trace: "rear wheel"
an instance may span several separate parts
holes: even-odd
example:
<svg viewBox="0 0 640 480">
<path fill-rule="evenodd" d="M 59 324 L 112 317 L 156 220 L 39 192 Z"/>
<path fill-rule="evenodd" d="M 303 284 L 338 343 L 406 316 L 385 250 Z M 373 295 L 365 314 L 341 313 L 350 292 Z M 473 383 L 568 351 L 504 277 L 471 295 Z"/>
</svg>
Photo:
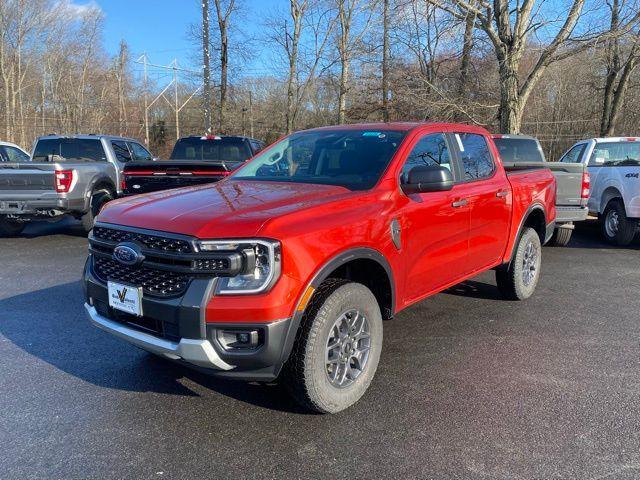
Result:
<svg viewBox="0 0 640 480">
<path fill-rule="evenodd" d="M 20 234 L 24 230 L 26 223 L 7 218 L 6 216 L 0 216 L 0 235 L 5 236 L 14 236 Z"/>
<path fill-rule="evenodd" d="M 618 199 L 613 199 L 607 205 L 601 218 L 601 230 L 604 237 L 609 243 L 620 246 L 624 246 L 628 245 L 632 242 L 638 226 L 638 221 L 634 219 L 629 219 L 626 215 L 623 203 Z"/>
<path fill-rule="evenodd" d="M 558 227 L 555 230 L 550 242 L 551 245 L 563 247 L 569 244 L 572 234 L 573 230 L 569 228 Z"/>
<path fill-rule="evenodd" d="M 496 271 L 496 279 L 498 288 L 501 294 L 505 299 L 514 300 L 524 300 L 530 297 L 534 292 L 539 279 L 540 273 L 542 249 L 540 239 L 536 231 L 532 228 L 526 228 L 519 239 L 514 257 L 508 268 Z"/>
<path fill-rule="evenodd" d="M 302 319 L 294 347 L 283 374 L 284 385 L 302 406 L 321 413 L 335 413 L 345 409 L 357 402 L 369 387 L 378 366 L 382 345 L 383 328 L 380 309 L 373 293 L 363 285 L 338 279 L 331 279 L 324 282 L 317 290 Z"/>
<path fill-rule="evenodd" d="M 107 188 L 103 188 L 92 192 L 89 211 L 82 216 L 81 221 L 84 229 L 87 233 L 94 227 L 95 219 L 103 206 L 108 202 L 114 198 L 113 192 Z"/>
</svg>

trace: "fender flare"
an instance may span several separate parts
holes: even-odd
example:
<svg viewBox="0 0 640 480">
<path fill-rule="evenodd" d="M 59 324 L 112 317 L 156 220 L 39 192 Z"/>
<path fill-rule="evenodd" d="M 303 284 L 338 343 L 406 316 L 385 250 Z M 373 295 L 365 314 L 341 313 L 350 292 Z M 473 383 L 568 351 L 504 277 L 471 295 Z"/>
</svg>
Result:
<svg viewBox="0 0 640 480">
<path fill-rule="evenodd" d="M 616 185 L 609 185 L 602 193 L 599 207 L 600 211 L 598 212 L 600 215 L 604 214 L 604 211 L 611 200 L 618 198 L 622 199 L 622 203 L 626 215 L 626 208 L 623 194 L 620 188 Z"/>
<path fill-rule="evenodd" d="M 533 212 L 537 210 L 541 211 L 544 219 L 545 228 L 549 227 L 548 226 L 546 213 L 543 205 L 539 202 L 535 202 L 529 206 L 525 212 L 522 217 L 513 243 L 511 246 L 511 250 L 509 253 L 509 261 L 504 264 L 503 263 L 503 267 L 509 267 L 515 255 L 516 251 L 516 246 L 523 232 L 525 224 L 528 219 Z M 546 237 L 545 241 L 549 239 Z"/>
<path fill-rule="evenodd" d="M 98 175 L 91 179 L 86 188 L 84 192 L 84 197 L 85 211 L 89 211 L 91 199 L 91 194 L 95 186 L 100 183 L 108 184 L 113 191 L 117 197 L 117 188 L 114 184 L 113 179 L 106 175 Z"/>
<path fill-rule="evenodd" d="M 303 295 L 309 287 L 317 288 L 322 282 L 328 278 L 331 273 L 341 266 L 351 261 L 361 259 L 368 259 L 377 262 L 385 271 L 391 286 L 391 312 L 395 312 L 396 293 L 393 272 L 389 263 L 384 255 L 378 251 L 374 249 L 366 247 L 357 247 L 349 249 L 338 254 L 327 261 L 313 276 L 304 288 L 298 300 L 287 331 L 282 353 L 278 364 L 276 373 L 278 374 L 289 357 L 293 347 L 304 312 L 298 310 Z"/>
</svg>

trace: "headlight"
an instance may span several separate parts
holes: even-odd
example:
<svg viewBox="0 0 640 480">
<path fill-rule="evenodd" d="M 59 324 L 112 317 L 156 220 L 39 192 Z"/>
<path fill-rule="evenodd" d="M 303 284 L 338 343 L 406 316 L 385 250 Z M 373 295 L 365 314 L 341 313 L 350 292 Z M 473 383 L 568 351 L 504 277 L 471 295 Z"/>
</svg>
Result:
<svg viewBox="0 0 640 480">
<path fill-rule="evenodd" d="M 210 240 L 200 241 L 198 245 L 200 250 L 208 252 L 236 251 L 243 254 L 243 268 L 240 274 L 230 277 L 219 277 L 217 284 L 217 294 L 252 294 L 269 290 L 280 276 L 281 268 L 281 253 L 280 242 L 269 240 L 258 240 L 249 239 L 245 240 Z"/>
</svg>

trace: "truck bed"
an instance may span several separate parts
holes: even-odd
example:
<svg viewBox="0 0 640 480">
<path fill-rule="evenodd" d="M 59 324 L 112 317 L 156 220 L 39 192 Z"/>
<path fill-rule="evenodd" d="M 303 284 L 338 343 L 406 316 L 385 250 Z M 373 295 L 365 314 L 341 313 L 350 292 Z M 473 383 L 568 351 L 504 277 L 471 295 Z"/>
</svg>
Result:
<svg viewBox="0 0 640 480">
<path fill-rule="evenodd" d="M 216 182 L 228 176 L 234 168 L 243 162 L 238 163 L 203 161 L 171 160 L 160 160 L 151 162 L 128 162 L 123 170 L 125 189 L 125 194 L 138 194 L 167 189 Z"/>
</svg>

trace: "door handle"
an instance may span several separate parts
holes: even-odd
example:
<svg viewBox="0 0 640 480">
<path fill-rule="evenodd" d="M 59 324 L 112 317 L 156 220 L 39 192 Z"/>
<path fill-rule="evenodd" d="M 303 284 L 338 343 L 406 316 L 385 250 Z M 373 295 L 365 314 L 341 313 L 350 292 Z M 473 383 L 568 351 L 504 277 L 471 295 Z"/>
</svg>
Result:
<svg viewBox="0 0 640 480">
<path fill-rule="evenodd" d="M 497 192 L 496 193 L 496 197 L 501 198 L 505 197 L 510 193 L 506 190 L 501 190 Z"/>
<path fill-rule="evenodd" d="M 468 204 L 468 200 L 466 199 L 460 199 L 462 200 L 455 201 L 452 203 L 452 207 L 457 208 L 465 206 Z"/>
</svg>

